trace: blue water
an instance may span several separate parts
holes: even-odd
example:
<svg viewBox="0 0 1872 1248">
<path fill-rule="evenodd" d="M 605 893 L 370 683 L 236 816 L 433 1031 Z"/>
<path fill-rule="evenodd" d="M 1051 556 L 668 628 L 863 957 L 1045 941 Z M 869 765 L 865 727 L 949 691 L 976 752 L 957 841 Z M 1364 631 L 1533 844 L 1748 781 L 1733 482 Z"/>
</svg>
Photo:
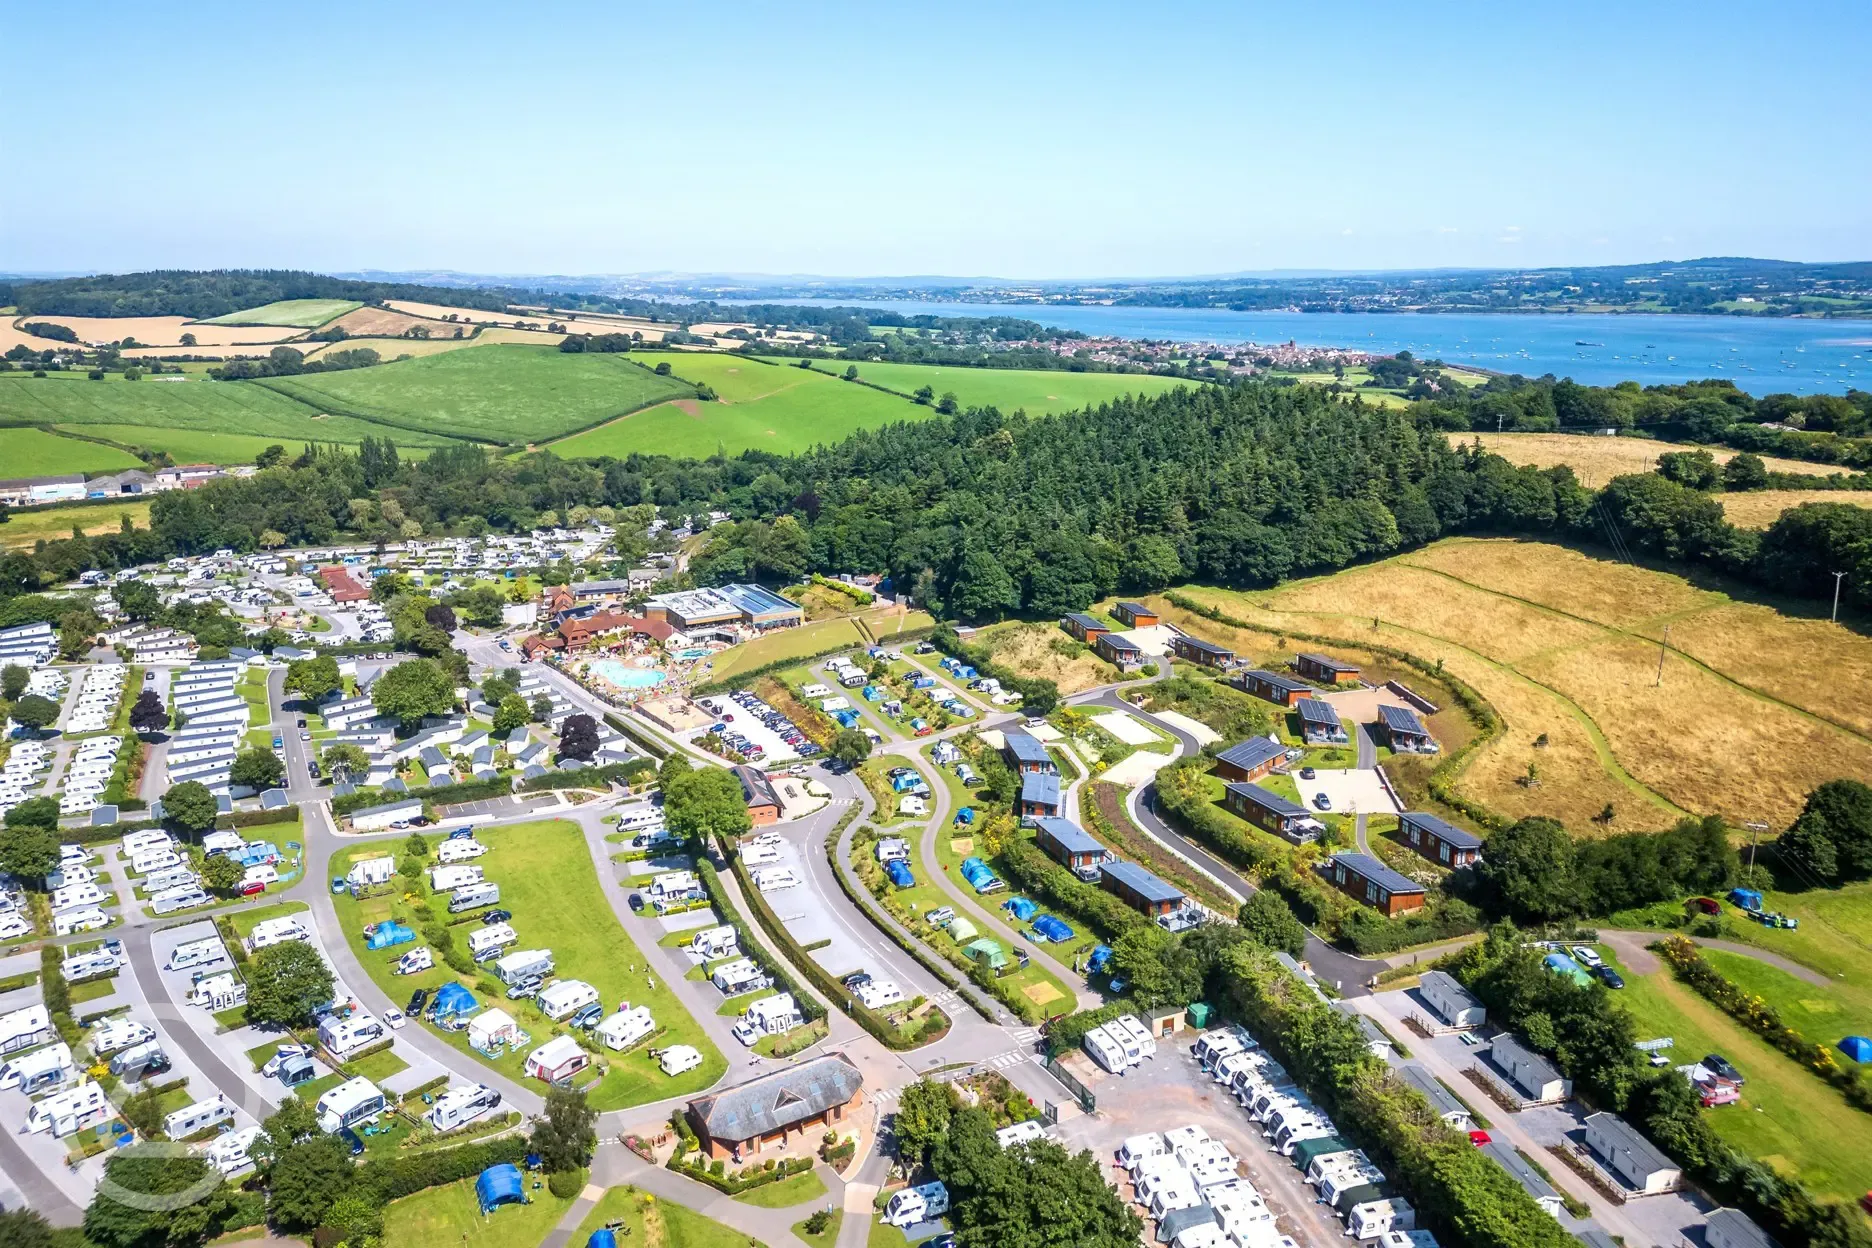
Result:
<svg viewBox="0 0 1872 1248">
<path fill-rule="evenodd" d="M 1418 355 L 1503 372 L 1537 376 L 1550 372 L 1586 384 L 1608 385 L 1631 379 L 1647 386 L 1707 378 L 1726 378 L 1750 393 L 1842 393 L 1851 388 L 1872 389 L 1872 321 L 1603 314 L 1431 314 L 1234 312 L 1214 309 L 1010 305 L 848 300 L 773 300 L 768 302 L 818 305 L 875 306 L 909 314 L 960 316 L 1014 315 L 1098 336 L 1185 341 L 1333 346 L 1388 354 L 1407 349 Z"/>
<path fill-rule="evenodd" d="M 611 660 L 598 660 L 590 664 L 591 670 L 620 690 L 648 688 L 661 683 L 664 678 L 663 673 L 655 669 L 639 668 Z"/>
</svg>

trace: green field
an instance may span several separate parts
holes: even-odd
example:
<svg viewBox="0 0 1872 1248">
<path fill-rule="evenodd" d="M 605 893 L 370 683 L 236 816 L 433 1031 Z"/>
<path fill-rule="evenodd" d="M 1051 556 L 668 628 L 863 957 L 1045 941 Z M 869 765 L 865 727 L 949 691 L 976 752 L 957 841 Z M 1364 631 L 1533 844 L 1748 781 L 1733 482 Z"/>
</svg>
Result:
<svg viewBox="0 0 1872 1248">
<path fill-rule="evenodd" d="M 0 460 L 9 476 L 27 477 L 78 472 L 93 473 L 143 467 L 142 461 L 124 451 L 111 447 L 64 437 L 35 428 L 0 428 Z"/>
<path fill-rule="evenodd" d="M 606 1111 L 702 1090 L 722 1076 L 727 1062 L 659 976 L 654 990 L 647 986 L 643 955 L 618 926 L 601 891 L 581 831 L 571 822 L 551 821 L 483 831 L 490 852 L 478 862 L 502 890 L 501 907 L 511 910 L 522 948 L 551 948 L 559 978 L 584 980 L 596 987 L 608 1007 L 622 1001 L 648 1006 L 662 1031 L 653 1041 L 622 1054 L 605 1052 L 598 1061 L 607 1068 L 601 1080 L 587 1087 L 593 1107 Z M 395 1001 L 405 1000 L 416 987 L 434 988 L 462 977 L 439 962 L 433 970 L 406 977 L 391 974 L 392 953 L 366 950 L 362 927 L 390 916 L 412 923 L 413 910 L 403 894 L 426 895 L 426 884 L 398 877 L 398 893 L 361 902 L 347 894 L 333 898 L 352 948 L 375 982 Z M 564 1026 L 556 1027 L 529 1002 L 511 1002 L 468 979 L 479 1002 L 506 1010 L 532 1038 L 521 1050 L 491 1062 L 467 1047 L 465 1032 L 437 1032 L 458 1048 L 523 1083 L 523 1057 Z M 675 1079 L 664 1076 L 648 1055 L 648 1048 L 690 1043 L 704 1053 L 704 1065 Z M 354 859 L 394 852 L 401 856 L 401 841 L 341 849 L 327 866 L 332 877 L 345 875 Z M 484 976 L 480 982 L 498 987 L 498 981 Z M 458 927 L 458 942 L 471 927 Z"/>
<path fill-rule="evenodd" d="M 140 425 L 88 425 L 70 427 L 89 436 L 105 438 L 120 444 L 167 452 L 176 463 L 209 463 L 232 465 L 251 463 L 264 450 L 273 445 L 284 446 L 289 459 L 298 455 L 307 440 L 332 441 L 326 437 L 292 439 L 280 436 L 186 430 L 166 430 Z"/>
<path fill-rule="evenodd" d="M 722 401 L 709 404 L 688 399 L 660 405 L 556 443 L 552 450 L 564 457 L 626 456 L 633 451 L 704 457 L 721 450 L 731 455 L 750 448 L 787 453 L 838 440 L 857 430 L 899 421 L 928 418 L 934 410 L 868 387 L 851 385 L 823 373 L 727 355 L 672 352 L 634 352 L 632 356 L 650 366 L 667 361 L 678 378 L 713 387 Z"/>
<path fill-rule="evenodd" d="M 32 547 L 39 540 L 70 538 L 74 524 L 90 535 L 121 529 L 122 516 L 129 515 L 134 528 L 149 528 L 150 502 L 122 500 L 23 512 L 13 511 L 0 527 L 0 548 Z"/>
<path fill-rule="evenodd" d="M 492 345 L 339 373 L 270 379 L 260 385 L 324 411 L 351 414 L 397 427 L 518 446 L 551 439 L 686 392 L 681 382 L 656 376 L 629 356 L 609 354 L 564 354 L 552 348 L 511 345 Z"/>
<path fill-rule="evenodd" d="M 0 426 L 43 425 L 108 426 L 123 432 L 122 427 L 134 426 L 148 431 L 138 436 L 103 435 L 118 441 L 168 450 L 165 440 L 181 432 L 242 434 L 281 443 L 294 452 L 307 441 L 357 443 L 365 436 L 393 438 L 398 444 L 441 445 L 451 439 L 422 429 L 389 428 L 311 406 L 254 382 L 217 382 L 205 379 L 124 381 L 119 373 L 94 383 L 75 371 L 36 378 L 11 374 L 0 376 Z"/>
<path fill-rule="evenodd" d="M 608 1188 L 569 1241 L 573 1248 L 585 1245 L 591 1233 L 611 1223 L 623 1223 L 619 1233 L 620 1242 L 659 1245 L 663 1248 L 746 1248 L 748 1237 L 721 1223 L 678 1204 L 628 1187 Z"/>
<path fill-rule="evenodd" d="M 280 326 L 314 329 L 363 306 L 360 302 L 335 299 L 300 299 L 280 301 L 206 320 L 203 324 Z"/>
<path fill-rule="evenodd" d="M 480 1215 L 473 1180 L 466 1180 L 430 1189 L 392 1202 L 384 1208 L 383 1242 L 388 1244 L 445 1245 L 449 1248 L 538 1248 L 575 1201 L 553 1197 L 543 1186 L 538 1191 L 528 1190 L 529 1203 L 502 1205 L 485 1218 Z"/>
<path fill-rule="evenodd" d="M 992 406 L 1008 413 L 1021 408 L 1032 414 L 1052 413 L 1091 406 L 1127 394 L 1157 395 L 1177 387 L 1199 384 L 1184 380 L 1140 374 L 1084 373 L 1059 370 L 1022 370 L 863 362 L 857 364 L 859 378 L 911 395 L 926 384 L 939 395 L 953 391 L 963 407 Z M 843 373 L 845 365 L 838 361 L 817 362 L 814 367 Z"/>
</svg>

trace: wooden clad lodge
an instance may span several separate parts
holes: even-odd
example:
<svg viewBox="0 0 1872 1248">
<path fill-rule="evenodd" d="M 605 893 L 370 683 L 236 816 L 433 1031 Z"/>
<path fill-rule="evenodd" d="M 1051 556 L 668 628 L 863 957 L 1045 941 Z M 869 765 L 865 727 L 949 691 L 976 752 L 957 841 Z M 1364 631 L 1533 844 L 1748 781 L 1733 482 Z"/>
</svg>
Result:
<svg viewBox="0 0 1872 1248">
<path fill-rule="evenodd" d="M 1030 772 L 1022 775 L 1020 791 L 1017 800 L 1017 815 L 1024 820 L 1057 817 L 1062 813 L 1060 779 L 1058 775 L 1038 772 Z"/>
<path fill-rule="evenodd" d="M 1119 861 L 1107 864 L 1102 868 L 1101 882 L 1106 889 L 1152 918 L 1179 910 L 1184 904 L 1184 893 L 1137 864 Z"/>
<path fill-rule="evenodd" d="M 1109 627 L 1091 615 L 1083 613 L 1074 613 L 1063 618 L 1061 624 L 1067 632 L 1078 640 L 1090 644 L 1099 637 L 1111 631 Z"/>
<path fill-rule="evenodd" d="M 1399 831 L 1404 841 L 1427 859 L 1452 868 L 1466 866 L 1479 859 L 1482 842 L 1480 838 L 1433 815 L 1417 812 L 1407 812 L 1399 816 Z"/>
<path fill-rule="evenodd" d="M 1063 865 L 1074 871 L 1088 876 L 1114 856 L 1102 844 L 1078 825 L 1067 819 L 1055 817 L 1041 817 L 1034 820 L 1037 847 Z"/>
<path fill-rule="evenodd" d="M 1146 655 L 1142 648 L 1129 639 L 1115 633 L 1105 632 L 1098 635 L 1093 643 L 1094 652 L 1100 657 L 1111 663 L 1121 671 L 1128 672 L 1141 667 L 1146 660 Z"/>
<path fill-rule="evenodd" d="M 1334 685 L 1356 680 L 1361 669 L 1356 665 L 1344 662 L 1319 653 L 1302 653 L 1295 657 L 1294 668 L 1303 678 L 1327 685 Z"/>
<path fill-rule="evenodd" d="M 1017 774 L 1035 773 L 1057 775 L 1058 767 L 1043 742 L 1026 733 L 1011 730 L 1005 733 L 1004 748 L 1009 764 Z"/>
<path fill-rule="evenodd" d="M 1325 871 L 1327 880 L 1347 895 L 1376 909 L 1387 917 L 1394 917 L 1420 909 L 1427 903 L 1425 889 L 1369 854 L 1350 852 L 1337 854 L 1328 862 Z"/>
<path fill-rule="evenodd" d="M 1153 610 L 1139 603 L 1126 601 L 1117 603 L 1110 613 L 1129 628 L 1153 627 L 1161 622 L 1159 615 Z"/>
<path fill-rule="evenodd" d="M 1331 704 L 1314 697 L 1302 697 L 1296 703 L 1294 708 L 1300 719 L 1303 739 L 1310 745 L 1347 744 L 1350 737 L 1337 712 Z"/>
<path fill-rule="evenodd" d="M 1281 795 L 1254 784 L 1231 782 L 1225 785 L 1224 804 L 1229 810 L 1256 826 L 1297 843 L 1307 843 L 1317 840 L 1324 826 L 1304 808 Z"/>
<path fill-rule="evenodd" d="M 1288 709 L 1293 709 L 1300 700 L 1311 697 L 1317 691 L 1315 687 L 1298 680 L 1276 673 L 1259 669 L 1251 669 L 1241 673 L 1232 681 L 1245 692 Z"/>
<path fill-rule="evenodd" d="M 1235 662 L 1235 655 L 1232 650 L 1183 633 L 1172 640 L 1172 649 L 1175 657 L 1202 666 L 1214 668 L 1227 668 Z"/>
<path fill-rule="evenodd" d="M 1380 716 L 1379 723 L 1387 738 L 1387 742 L 1394 751 L 1410 753 L 1436 753 L 1440 748 L 1414 710 L 1382 703 L 1378 708 Z"/>
<path fill-rule="evenodd" d="M 1226 781 L 1252 782 L 1268 774 L 1286 759 L 1285 747 L 1266 737 L 1255 736 L 1249 738 L 1216 755 L 1215 773 Z"/>
</svg>

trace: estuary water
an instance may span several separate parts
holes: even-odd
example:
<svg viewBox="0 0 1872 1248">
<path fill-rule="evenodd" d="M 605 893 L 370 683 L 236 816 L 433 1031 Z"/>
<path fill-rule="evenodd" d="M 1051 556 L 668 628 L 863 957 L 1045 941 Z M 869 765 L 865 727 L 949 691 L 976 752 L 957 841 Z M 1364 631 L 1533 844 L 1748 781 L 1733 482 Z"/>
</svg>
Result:
<svg viewBox="0 0 1872 1248">
<path fill-rule="evenodd" d="M 1648 386 L 1708 378 L 1725 378 L 1750 393 L 1842 393 L 1849 389 L 1872 389 L 1872 320 L 1589 314 L 1433 314 L 1236 312 L 1206 309 L 801 299 L 764 302 L 884 308 L 908 314 L 976 317 L 1006 314 L 1096 336 L 1183 341 L 1331 346 L 1388 354 L 1407 349 L 1414 354 L 1506 373 L 1568 377 L 1585 384 L 1608 385 L 1631 379 Z"/>
</svg>

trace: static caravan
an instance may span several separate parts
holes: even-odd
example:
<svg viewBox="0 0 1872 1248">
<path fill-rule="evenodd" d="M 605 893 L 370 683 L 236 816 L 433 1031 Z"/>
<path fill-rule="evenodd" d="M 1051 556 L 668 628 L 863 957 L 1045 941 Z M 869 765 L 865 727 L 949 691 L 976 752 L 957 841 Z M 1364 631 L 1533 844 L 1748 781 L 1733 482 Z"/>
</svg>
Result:
<svg viewBox="0 0 1872 1248">
<path fill-rule="evenodd" d="M 439 865 L 431 869 L 431 889 L 435 892 L 451 892 L 469 885 L 480 883 L 484 878 L 484 871 L 480 866 L 457 864 L 455 865 Z"/>
<path fill-rule="evenodd" d="M 1443 1024 L 1450 1028 L 1463 1029 L 1478 1027 L 1486 1021 L 1486 1008 L 1477 998 L 1445 971 L 1429 971 L 1421 977 L 1418 990 L 1423 1000 Z"/>
<path fill-rule="evenodd" d="M 885 1207 L 885 1221 L 891 1226 L 902 1228 L 937 1218 L 948 1212 L 950 1200 L 946 1187 L 939 1181 L 900 1190 L 891 1196 Z"/>
<path fill-rule="evenodd" d="M 454 1085 L 440 1096 L 425 1117 L 433 1129 L 439 1132 L 447 1132 L 479 1120 L 500 1107 L 502 1100 L 500 1092 L 484 1085 Z"/>
<path fill-rule="evenodd" d="M 517 934 L 510 924 L 501 923 L 485 926 L 469 933 L 467 940 L 470 955 L 477 963 L 499 954 L 501 950 L 517 941 Z"/>
<path fill-rule="evenodd" d="M 234 1106 L 223 1096 L 218 1094 L 212 1098 L 186 1106 L 167 1115 L 162 1123 L 164 1132 L 171 1140 L 182 1140 L 199 1132 L 234 1120 Z"/>
<path fill-rule="evenodd" d="M 738 940 L 736 929 L 731 925 L 721 925 L 697 931 L 692 937 L 690 944 L 691 951 L 698 954 L 705 960 L 711 961 L 721 958 L 734 956 L 738 951 Z"/>
<path fill-rule="evenodd" d="M 1355 1205 L 1347 1212 L 1346 1219 L 1348 1230 L 1353 1238 L 1361 1240 L 1376 1238 L 1392 1231 L 1407 1231 L 1414 1228 L 1414 1208 L 1403 1197 L 1369 1201 Z"/>
<path fill-rule="evenodd" d="M 152 1028 L 140 1022 L 119 1016 L 104 1019 L 93 1027 L 90 1038 L 90 1045 L 95 1056 L 104 1057 L 154 1038 L 155 1033 Z"/>
<path fill-rule="evenodd" d="M 995 1134 L 998 1145 L 1004 1149 L 1020 1144 L 1043 1138 L 1045 1133 L 1041 1122 L 1036 1119 L 1030 1119 L 997 1130 Z"/>
<path fill-rule="evenodd" d="M 564 1019 L 599 1000 L 599 993 L 595 987 L 582 980 L 561 980 L 541 990 L 537 999 L 538 1006 L 547 1017 L 556 1022 Z"/>
<path fill-rule="evenodd" d="M 167 833 L 157 829 L 145 829 L 126 834 L 122 839 L 121 852 L 125 857 L 134 859 L 136 855 L 156 847 L 171 848 L 174 842 Z"/>
<path fill-rule="evenodd" d="M 487 847 L 472 839 L 446 839 L 437 849 L 437 861 L 443 864 L 454 864 L 464 862 L 484 855 L 487 851 Z"/>
<path fill-rule="evenodd" d="M 320 1096 L 316 1104 L 317 1117 L 320 1128 L 330 1133 L 373 1121 L 384 1112 L 387 1102 L 382 1092 L 368 1078 L 354 1077 L 330 1089 Z"/>
<path fill-rule="evenodd" d="M 49 1012 L 44 1004 L 25 1007 L 0 1016 L 0 1056 L 4 1056 L 49 1042 L 59 1034 L 51 1024 Z"/>
<path fill-rule="evenodd" d="M 18 1088 L 24 1095 L 31 1096 L 62 1087 L 76 1079 L 78 1073 L 69 1045 L 60 1043 L 11 1057 L 4 1063 L 0 1063 L 0 1089 Z"/>
<path fill-rule="evenodd" d="M 769 985 L 772 981 L 751 959 L 743 957 L 716 967 L 711 976 L 712 982 L 726 996 L 734 996 Z"/>
<path fill-rule="evenodd" d="M 61 975 L 70 983 L 74 983 L 114 974 L 121 968 L 117 957 L 103 948 L 65 957 L 60 964 Z"/>
<path fill-rule="evenodd" d="M 176 971 L 217 964 L 228 960 L 224 946 L 218 938 L 210 937 L 180 944 L 171 953 L 166 963 L 166 969 Z"/>
<path fill-rule="evenodd" d="M 546 949 L 520 950 L 499 958 L 495 963 L 495 971 L 504 984 L 511 986 L 529 978 L 552 974 L 554 967 L 552 952 Z"/>
<path fill-rule="evenodd" d="M 482 882 L 469 885 L 450 894 L 448 909 L 449 913 L 459 913 L 496 904 L 500 899 L 500 889 L 498 883 Z"/>
<path fill-rule="evenodd" d="M 1123 1046 L 1113 1040 L 1105 1026 L 1101 1025 L 1088 1030 L 1082 1039 L 1082 1046 L 1098 1065 L 1111 1074 L 1122 1074 L 1129 1065 Z"/>
<path fill-rule="evenodd" d="M 225 1177 L 233 1177 L 253 1168 L 255 1164 L 251 1155 L 252 1147 L 264 1133 L 260 1126 L 250 1126 L 221 1134 L 203 1149 L 203 1156 Z"/>
<path fill-rule="evenodd" d="M 387 1038 L 388 1031 L 384 1024 L 369 1014 L 359 1013 L 349 1018 L 327 1017 L 320 1022 L 318 1032 L 319 1043 L 342 1062 L 352 1055 Z"/>
<path fill-rule="evenodd" d="M 102 1086 L 88 1079 L 75 1087 L 35 1102 L 29 1107 L 26 1120 L 26 1129 L 30 1134 L 48 1130 L 56 1137 L 67 1137 L 79 1130 L 107 1120 L 114 1112 Z"/>
<path fill-rule="evenodd" d="M 275 945 L 294 942 L 311 942 L 311 933 L 300 919 L 294 916 L 285 916 L 278 918 L 263 920 L 255 925 L 245 942 L 250 953 Z"/>
<path fill-rule="evenodd" d="M 608 1048 L 617 1051 L 628 1049 L 655 1032 L 655 1023 L 648 1007 L 639 1006 L 615 1012 L 600 1022 L 595 1031 L 596 1038 Z"/>
<path fill-rule="evenodd" d="M 183 886 L 156 894 L 150 898 L 150 907 L 153 913 L 159 916 L 207 904 L 212 900 L 207 893 L 197 886 Z"/>
</svg>

